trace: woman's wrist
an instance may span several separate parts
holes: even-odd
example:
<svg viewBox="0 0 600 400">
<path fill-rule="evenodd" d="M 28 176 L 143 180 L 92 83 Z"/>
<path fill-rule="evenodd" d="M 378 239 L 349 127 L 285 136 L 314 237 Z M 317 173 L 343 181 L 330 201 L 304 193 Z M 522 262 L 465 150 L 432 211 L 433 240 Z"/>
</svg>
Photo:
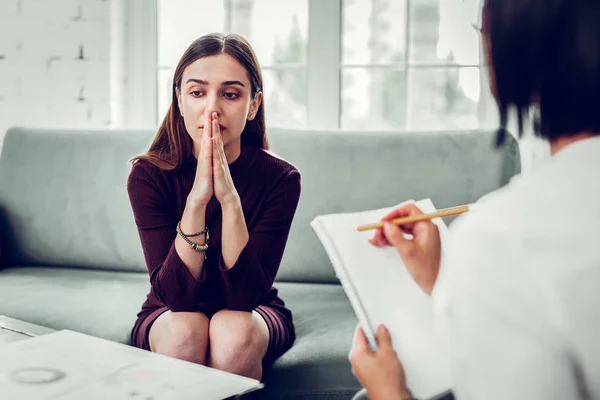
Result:
<svg viewBox="0 0 600 400">
<path fill-rule="evenodd" d="M 196 198 L 192 196 L 188 196 L 186 202 L 186 207 L 190 208 L 196 212 L 198 211 L 202 211 L 206 209 L 208 202 L 208 200 Z"/>
<path fill-rule="evenodd" d="M 233 192 L 225 198 L 221 204 L 221 207 L 224 213 L 227 212 L 235 212 L 239 209 L 241 209 L 241 200 L 239 196 L 236 192 Z"/>
</svg>

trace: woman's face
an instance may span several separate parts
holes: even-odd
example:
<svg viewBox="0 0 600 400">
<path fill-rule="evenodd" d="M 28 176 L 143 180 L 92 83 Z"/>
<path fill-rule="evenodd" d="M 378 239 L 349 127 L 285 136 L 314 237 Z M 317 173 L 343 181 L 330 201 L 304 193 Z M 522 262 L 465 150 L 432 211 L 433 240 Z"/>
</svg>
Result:
<svg viewBox="0 0 600 400">
<path fill-rule="evenodd" d="M 225 149 L 239 147 L 241 135 L 247 121 L 255 117 L 262 98 L 262 92 L 252 98 L 252 87 L 246 70 L 237 60 L 225 53 L 201 58 L 191 64 L 183 71 L 180 89 L 177 97 L 180 112 L 184 119 L 185 126 L 194 143 L 194 152 L 198 152 L 201 141 L 205 117 L 215 112 L 219 123 Z"/>
</svg>

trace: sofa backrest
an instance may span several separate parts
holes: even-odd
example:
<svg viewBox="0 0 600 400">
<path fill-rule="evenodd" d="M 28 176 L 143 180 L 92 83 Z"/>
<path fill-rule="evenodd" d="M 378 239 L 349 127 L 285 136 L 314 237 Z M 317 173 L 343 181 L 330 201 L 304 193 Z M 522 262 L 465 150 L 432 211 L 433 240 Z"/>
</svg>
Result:
<svg viewBox="0 0 600 400">
<path fill-rule="evenodd" d="M 130 169 L 129 159 L 147 150 L 154 136 L 153 131 L 74 131 L 13 128 L 6 134 L 0 158 L 0 245 L 3 263 L 17 265 L 36 264 L 146 272 L 146 268 L 126 189 L 126 182 Z M 302 173 L 302 194 L 277 280 L 285 281 L 338 282 L 326 255 L 309 224 L 316 215 L 338 212 L 351 212 L 394 205 L 406 199 L 430 197 L 438 208 L 470 203 L 482 195 L 503 185 L 520 169 L 518 148 L 513 140 L 499 152 L 492 148 L 493 132 L 428 133 L 388 132 L 354 132 L 295 130 L 271 128 L 269 134 L 272 151 L 296 165 Z"/>
<path fill-rule="evenodd" d="M 148 131 L 74 131 L 13 128 L 6 133 L 0 158 L 0 238 L 3 251 L 2 262 L 11 265 L 53 265 L 135 271 L 146 271 L 140 242 L 126 190 L 126 182 L 130 169 L 129 159 L 147 150 L 155 133 Z"/>
<path fill-rule="evenodd" d="M 471 203 L 483 195 L 506 184 L 512 176 L 520 171 L 520 157 L 516 141 L 510 136 L 505 146 L 499 150 L 494 149 L 495 131 L 447 132 L 353 132 L 270 129 L 271 150 L 296 166 L 302 173 L 302 194 L 277 280 L 287 281 L 338 282 L 327 256 L 308 223 L 317 215 L 342 212 L 354 212 L 391 206 L 409 199 L 431 198 L 437 209 Z"/>
</svg>

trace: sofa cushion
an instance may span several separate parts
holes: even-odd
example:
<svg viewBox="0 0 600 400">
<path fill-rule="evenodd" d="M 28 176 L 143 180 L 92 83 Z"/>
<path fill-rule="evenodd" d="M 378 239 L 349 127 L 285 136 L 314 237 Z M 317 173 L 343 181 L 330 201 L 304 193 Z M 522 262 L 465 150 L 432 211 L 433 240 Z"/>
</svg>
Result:
<svg viewBox="0 0 600 400">
<path fill-rule="evenodd" d="M 293 347 L 264 372 L 267 398 L 301 398 L 308 397 L 312 399 L 349 399 L 362 387 L 352 374 L 348 357 L 355 329 L 358 322 L 347 298 L 341 286 L 337 284 L 311 284 L 278 282 L 276 286 L 280 292 L 280 296 L 293 313 L 297 337 Z"/>
<path fill-rule="evenodd" d="M 486 193 L 504 185 L 520 169 L 518 148 L 509 135 L 508 145 L 498 152 L 491 148 L 495 132 L 379 132 L 296 130 L 270 128 L 268 133 L 273 151 L 298 167 L 303 177 L 302 194 L 277 281 L 337 282 L 334 272 L 309 223 L 317 215 L 338 212 L 352 212 L 389 206 L 404 200 L 430 197 L 438 208 L 470 203 Z M 0 159 L 0 236 L 4 241 L 2 263 L 12 265 L 53 265 L 135 271 L 147 271 L 126 190 L 126 181 L 130 168 L 128 159 L 147 150 L 154 135 L 154 131 L 75 131 L 13 128 L 6 134 Z"/>
<path fill-rule="evenodd" d="M 4 315 L 58 330 L 69 329 L 123 343 L 129 343 L 131 330 L 150 286 L 147 274 L 130 272 L 118 272 L 95 270 L 59 268 L 53 267 L 24 267 L 14 268 L 10 267 L 0 271 L 0 315 Z"/>
<path fill-rule="evenodd" d="M 2 263 L 10 265 L 56 265 L 76 268 L 83 267 L 119 270 L 146 271 L 139 238 L 127 194 L 126 181 L 130 168 L 129 160 L 147 149 L 152 138 L 151 131 L 72 131 L 12 128 L 8 131 L 3 144 L 0 160 L 0 236 L 4 241 L 4 253 Z"/>
<path fill-rule="evenodd" d="M 0 269 L 0 314 L 59 330 L 68 329 L 123 343 L 129 343 L 131 329 L 149 287 L 147 274 L 78 269 L 34 267 Z M 293 313 L 297 336 L 294 346 L 272 366 L 266 369 L 264 377 L 268 398 L 296 398 L 306 396 L 311 398 L 348 399 L 361 387 L 352 374 L 348 356 L 357 320 L 340 285 L 327 284 L 277 283 L 281 297 Z"/>
<path fill-rule="evenodd" d="M 471 203 L 483 195 L 506 184 L 512 176 L 520 171 L 520 157 L 516 142 L 509 134 L 506 146 L 499 151 L 493 148 L 495 133 L 490 131 L 446 132 L 370 132 L 269 129 L 272 151 L 297 166 L 302 174 L 302 195 L 290 234 L 278 280 L 286 281 L 337 282 L 334 272 L 324 251 L 309 224 L 315 216 L 323 214 L 360 211 L 387 207 L 409 199 L 431 198 L 437 209 Z"/>
</svg>

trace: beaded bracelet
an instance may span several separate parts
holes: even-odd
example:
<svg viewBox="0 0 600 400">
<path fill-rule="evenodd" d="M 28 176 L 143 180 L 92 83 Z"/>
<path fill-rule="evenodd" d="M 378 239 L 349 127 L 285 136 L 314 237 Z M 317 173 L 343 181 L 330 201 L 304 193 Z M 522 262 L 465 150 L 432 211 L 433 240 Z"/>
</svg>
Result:
<svg viewBox="0 0 600 400">
<path fill-rule="evenodd" d="M 181 220 L 179 221 L 176 227 L 176 232 L 190 245 L 192 249 L 198 252 L 205 252 L 208 250 L 209 232 L 207 227 L 203 231 L 196 233 L 187 235 L 183 233 L 180 227 Z M 198 236 L 203 234 L 206 234 L 205 240 L 205 244 L 203 245 L 195 243 L 189 240 L 188 237 L 193 237 Z"/>
<path fill-rule="evenodd" d="M 194 237 L 199 236 L 205 234 L 208 236 L 208 228 L 206 228 L 203 230 L 199 232 L 191 234 L 186 234 L 181 231 L 180 226 L 179 227 L 179 233 L 185 237 Z M 178 225 L 180 225 L 180 222 L 182 221 L 179 221 Z"/>
</svg>

